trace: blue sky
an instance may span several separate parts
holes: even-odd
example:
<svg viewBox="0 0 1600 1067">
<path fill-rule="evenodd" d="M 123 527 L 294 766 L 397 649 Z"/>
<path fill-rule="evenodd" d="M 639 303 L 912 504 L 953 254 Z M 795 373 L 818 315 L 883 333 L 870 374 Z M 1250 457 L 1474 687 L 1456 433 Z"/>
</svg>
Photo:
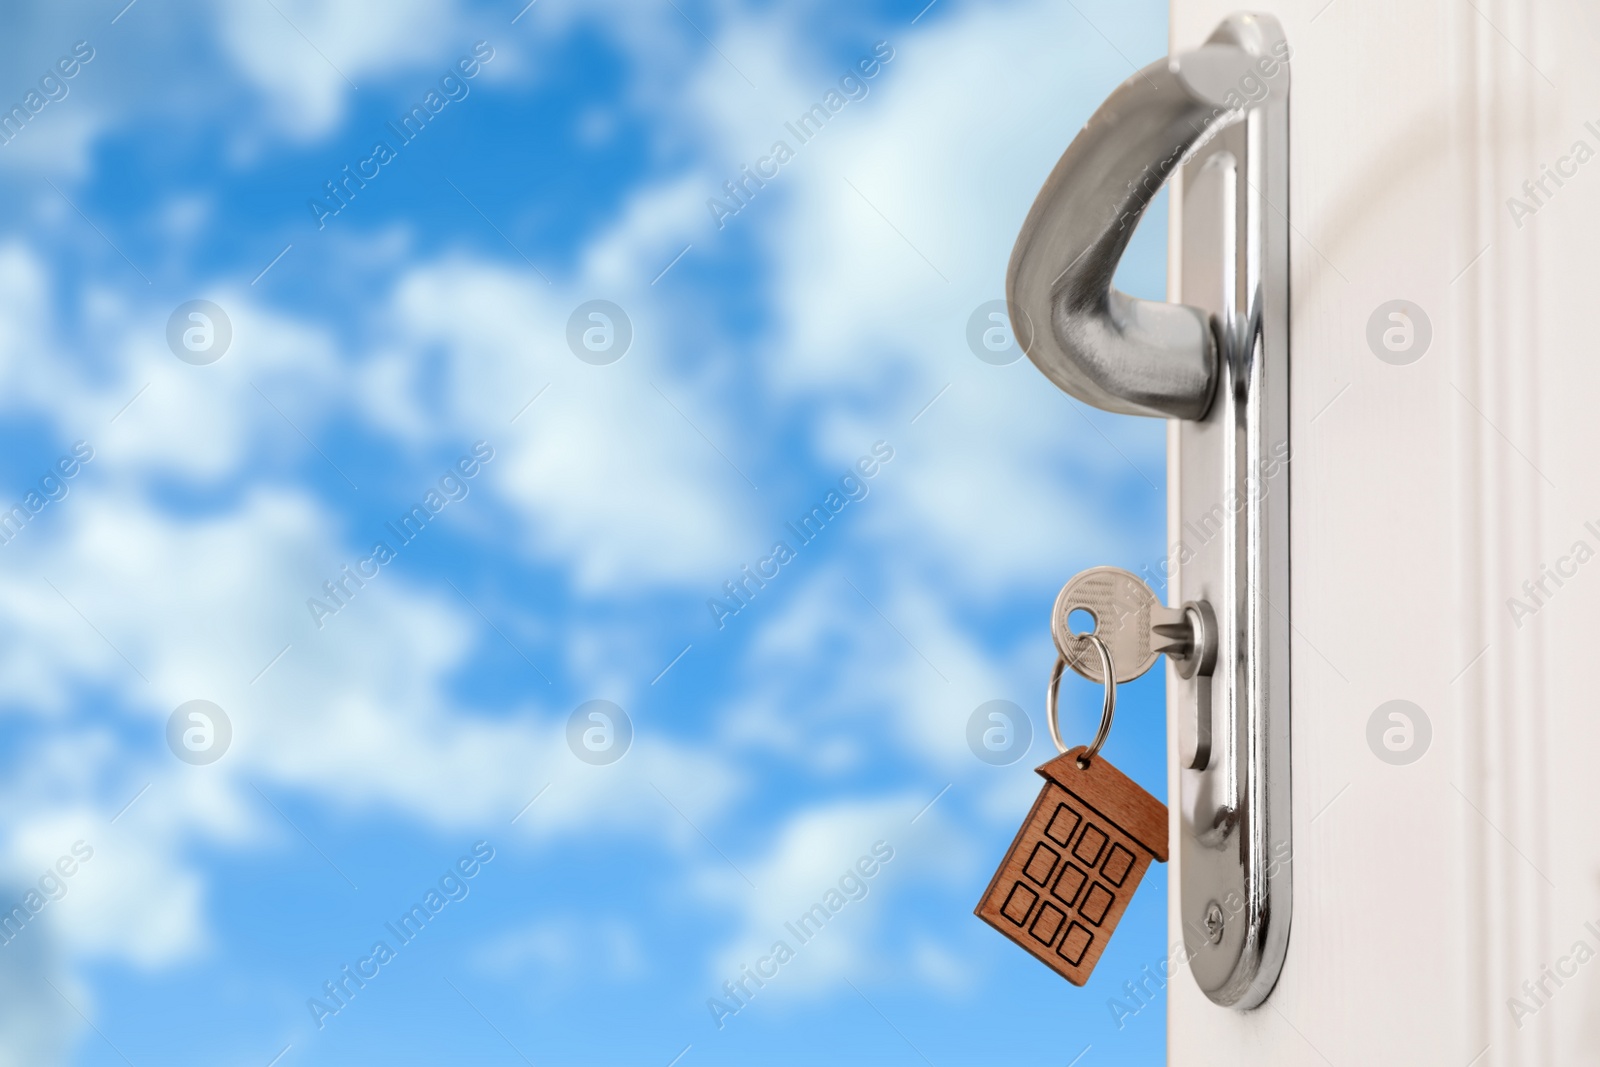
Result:
<svg viewBox="0 0 1600 1067">
<path fill-rule="evenodd" d="M 0 150 L 7 204 L 0 241 L 0 490 L 30 516 L 0 549 L 0 876 L 12 902 L 78 849 L 92 851 L 0 955 L 0 1062 L 36 1064 L 660 1063 L 1067 1063 L 1161 1063 L 1164 1002 L 1116 1026 L 1106 1001 L 1165 952 L 1165 869 L 1152 870 L 1086 989 L 1070 987 L 970 914 L 1040 782 L 1049 607 L 1063 580 L 1090 565 L 1152 566 L 1164 553 L 1164 426 L 1102 414 L 1060 395 L 1026 360 L 996 367 L 967 348 L 968 316 L 1001 293 L 1011 239 L 1055 158 L 1113 85 L 1165 51 L 1165 8 L 1147 3 L 600 3 L 413 0 L 329 10 L 304 0 L 217 5 L 118 0 L 8 10 L 0 104 L 48 98 Z M 720 1029 L 707 1005 L 878 842 L 893 852 L 846 907 Z M 1159 670 L 1126 689 L 1107 754 L 1151 791 L 1164 796 L 1163 688 Z M 433 887 L 447 903 L 335 1015 L 307 1007 Z M 964 740 L 974 708 L 1014 700 L 1033 717 L 1033 749 L 1010 767 L 979 762 Z M 599 299 L 623 309 L 633 338 L 619 360 L 587 362 L 567 344 L 574 309 Z M 568 744 L 573 710 L 599 699 L 623 709 L 632 738 L 620 760 L 594 765 Z M 198 699 L 222 708 L 232 735 L 214 762 L 185 763 L 167 741 L 174 709 Z M 211 362 L 178 359 L 167 338 L 174 311 L 197 299 L 222 310 L 232 338 Z M 1120 285 L 1141 296 L 1163 294 L 1165 211 L 1159 203 L 1126 259 Z M 873 474 L 811 544 L 787 531 L 871 455 Z M 795 553 L 734 615 L 707 607 L 781 540 Z M 782 139 L 794 154 L 732 215 L 707 206 Z M 393 152 L 333 215 L 310 206 L 383 138 Z M 820 133 L 802 144 L 786 127 L 876 58 Z M 1069 679 L 1066 730 L 1087 736 L 1099 694 Z M 407 544 L 389 530 L 433 490 L 447 502 Z M 407 144 L 389 126 L 434 91 L 439 109 Z M 369 576 L 332 603 L 323 588 L 348 566 Z"/>
</svg>

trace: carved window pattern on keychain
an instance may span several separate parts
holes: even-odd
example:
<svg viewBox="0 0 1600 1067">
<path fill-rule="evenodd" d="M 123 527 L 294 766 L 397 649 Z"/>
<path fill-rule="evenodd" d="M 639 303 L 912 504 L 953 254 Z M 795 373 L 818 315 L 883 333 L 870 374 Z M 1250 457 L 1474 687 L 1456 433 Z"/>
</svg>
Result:
<svg viewBox="0 0 1600 1067">
<path fill-rule="evenodd" d="M 1072 753 L 1038 768 L 1048 781 L 978 909 L 978 915 L 1077 985 L 1086 980 L 1150 861 L 1166 859 L 1166 818 L 1164 806 L 1099 759 L 1088 772 L 1076 767 Z M 1108 809 L 1103 813 L 1078 794 L 1087 792 Z M 1135 834 L 1151 842 L 1142 845 Z"/>
</svg>

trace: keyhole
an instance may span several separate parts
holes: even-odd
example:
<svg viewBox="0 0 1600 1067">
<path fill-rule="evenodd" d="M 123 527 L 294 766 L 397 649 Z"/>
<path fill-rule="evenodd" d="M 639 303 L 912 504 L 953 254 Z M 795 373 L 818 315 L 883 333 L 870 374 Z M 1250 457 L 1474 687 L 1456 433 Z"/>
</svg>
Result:
<svg viewBox="0 0 1600 1067">
<path fill-rule="evenodd" d="M 1096 617 L 1089 609 L 1079 607 L 1072 610 L 1069 614 L 1067 620 L 1070 632 L 1076 636 L 1094 632 L 1098 625 Z"/>
</svg>

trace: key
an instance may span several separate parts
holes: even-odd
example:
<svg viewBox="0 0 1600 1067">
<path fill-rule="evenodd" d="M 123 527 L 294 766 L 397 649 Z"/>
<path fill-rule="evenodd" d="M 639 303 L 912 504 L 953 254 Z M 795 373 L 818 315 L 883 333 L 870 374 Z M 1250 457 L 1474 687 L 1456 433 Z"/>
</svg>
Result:
<svg viewBox="0 0 1600 1067">
<path fill-rule="evenodd" d="M 1197 667 L 1205 675 L 1215 657 L 1215 620 L 1204 601 L 1173 609 L 1162 605 L 1155 593 L 1135 575 L 1120 568 L 1101 566 L 1085 570 L 1068 581 L 1057 596 L 1052 614 L 1052 632 L 1058 652 L 1072 669 L 1090 682 L 1103 683 L 1100 659 L 1083 633 L 1074 633 L 1068 618 L 1080 608 L 1095 620 L 1092 632 L 1104 641 L 1111 656 L 1118 684 L 1130 683 L 1148 671 L 1162 653 L 1169 655 L 1182 678 L 1192 677 Z M 1203 652 L 1199 657 L 1194 654 L 1197 647 Z"/>
<path fill-rule="evenodd" d="M 1161 654 L 1169 655 L 1180 678 L 1211 675 L 1217 658 L 1218 630 L 1214 613 L 1206 601 L 1190 602 L 1177 609 L 1164 606 L 1154 592 L 1134 574 L 1119 568 L 1104 566 L 1087 569 L 1068 581 L 1059 592 L 1052 613 L 1052 633 L 1060 656 L 1079 675 L 1092 682 L 1103 683 L 1100 659 L 1085 634 L 1094 633 L 1107 645 L 1119 686 L 1145 674 Z M 1202 770 L 1209 762 L 1212 744 L 1211 687 L 1197 685 L 1194 702 L 1180 719 L 1178 735 L 1180 767 Z M 1074 634 L 1068 617 L 1080 608 L 1095 619 L 1094 629 Z"/>
<path fill-rule="evenodd" d="M 1136 575 L 1114 567 L 1096 567 L 1076 575 L 1062 588 L 1052 611 L 1052 632 L 1062 660 L 1080 675 L 1106 688 L 1101 727 L 1092 746 L 1066 749 L 1057 729 L 1055 691 L 1062 669 L 1057 663 L 1047 704 L 1051 734 L 1063 753 L 1036 769 L 1046 782 L 974 912 L 977 916 L 1073 984 L 1085 985 L 1149 865 L 1169 859 L 1166 807 L 1109 763 L 1098 751 L 1113 722 L 1115 687 L 1144 675 L 1162 653 L 1169 656 L 1182 677 L 1211 673 L 1216 657 L 1216 620 L 1204 601 L 1168 609 Z M 1203 724 L 1197 717 L 1182 744 L 1185 766 L 1202 767 L 1209 754 L 1209 711 Z M 1074 634 L 1068 619 L 1081 608 L 1095 620 L 1092 630 Z M 1202 707 L 1209 709 L 1208 686 L 1200 686 Z M 1113 679 L 1105 679 L 1107 660 Z"/>
</svg>

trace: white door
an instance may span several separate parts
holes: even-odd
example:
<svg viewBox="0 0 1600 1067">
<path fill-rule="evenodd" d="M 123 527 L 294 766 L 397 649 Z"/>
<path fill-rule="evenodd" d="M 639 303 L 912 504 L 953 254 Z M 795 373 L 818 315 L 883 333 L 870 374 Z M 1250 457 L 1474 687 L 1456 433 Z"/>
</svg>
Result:
<svg viewBox="0 0 1600 1067">
<path fill-rule="evenodd" d="M 1600 626 L 1600 489 L 1595 261 L 1600 228 L 1600 98 L 1593 61 L 1600 15 L 1575 5 L 1478 0 L 1423 4 L 1378 0 L 1310 0 L 1275 10 L 1293 48 L 1290 139 L 1291 303 L 1292 924 L 1282 974 L 1266 1004 L 1246 1013 L 1212 1004 L 1181 965 L 1168 989 L 1171 1064 L 1439 1064 L 1453 1067 L 1600 1062 L 1600 833 L 1594 796 L 1600 753 L 1594 638 Z M 1174 0 L 1172 51 L 1196 47 L 1235 6 L 1228 0 Z M 1173 198 L 1173 296 L 1181 294 L 1180 204 Z M 1171 941 L 1179 954 L 1179 871 L 1171 873 Z"/>
</svg>

